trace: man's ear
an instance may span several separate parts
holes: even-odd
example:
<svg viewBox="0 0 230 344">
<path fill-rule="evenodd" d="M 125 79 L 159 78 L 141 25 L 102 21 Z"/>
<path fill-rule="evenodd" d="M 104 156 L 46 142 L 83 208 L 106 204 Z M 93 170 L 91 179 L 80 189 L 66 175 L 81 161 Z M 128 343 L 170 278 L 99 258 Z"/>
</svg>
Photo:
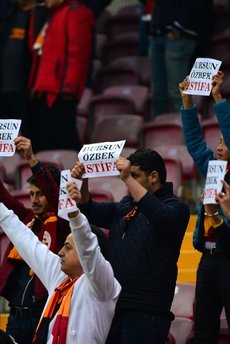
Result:
<svg viewBox="0 0 230 344">
<path fill-rule="evenodd" d="M 149 176 L 151 185 L 152 184 L 155 184 L 158 180 L 159 182 L 159 176 L 157 171 L 152 171 L 150 175 Z"/>
</svg>

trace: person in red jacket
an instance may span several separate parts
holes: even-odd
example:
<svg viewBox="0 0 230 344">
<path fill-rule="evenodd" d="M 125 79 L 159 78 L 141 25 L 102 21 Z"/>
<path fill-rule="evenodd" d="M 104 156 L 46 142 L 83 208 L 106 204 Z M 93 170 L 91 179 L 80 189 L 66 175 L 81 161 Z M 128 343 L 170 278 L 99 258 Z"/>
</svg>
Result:
<svg viewBox="0 0 230 344">
<path fill-rule="evenodd" d="M 60 171 L 56 168 L 50 165 L 42 165 L 37 159 L 32 150 L 31 142 L 28 138 L 22 137 L 17 137 L 15 141 L 17 149 L 23 156 L 30 166 L 33 174 L 29 179 L 30 189 L 31 209 L 26 207 L 15 199 L 6 189 L 0 180 L 0 200 L 16 213 L 21 221 L 27 225 L 38 237 L 42 241 L 47 244 L 52 251 L 57 253 L 62 247 L 66 237 L 70 232 L 68 221 L 62 219 L 57 217 L 59 192 L 60 175 Z M 6 330 L 8 334 L 12 336 L 18 344 L 31 344 L 38 321 L 47 299 L 47 291 L 35 274 L 30 269 L 28 265 L 23 261 L 14 247 L 9 242 L 9 246 L 6 250 L 2 266 L 0 268 L 0 295 L 4 297 L 9 301 L 10 313 Z"/>
<path fill-rule="evenodd" d="M 82 3 L 76 0 L 46 0 L 46 5 L 50 10 L 50 16 L 34 43 L 34 53 L 33 66 L 30 76 L 30 87 L 33 93 L 35 100 L 34 113 L 31 113 L 31 130 L 32 136 L 30 135 L 33 145 L 35 151 L 50 149 L 71 149 L 80 150 L 80 144 L 76 127 L 76 105 L 80 100 L 86 84 L 91 55 L 94 21 L 94 16 L 92 10 L 87 7 Z"/>
</svg>

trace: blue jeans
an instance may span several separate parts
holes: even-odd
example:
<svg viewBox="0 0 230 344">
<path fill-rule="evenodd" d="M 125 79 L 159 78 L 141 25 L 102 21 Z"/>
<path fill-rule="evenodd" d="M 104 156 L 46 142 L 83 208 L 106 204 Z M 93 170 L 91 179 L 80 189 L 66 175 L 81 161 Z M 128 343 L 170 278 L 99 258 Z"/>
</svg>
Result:
<svg viewBox="0 0 230 344">
<path fill-rule="evenodd" d="M 167 338 L 171 323 L 171 320 L 155 315 L 146 313 L 130 312 L 118 312 L 115 316 L 112 323 L 109 335 L 107 339 L 106 344 L 164 344 Z"/>
<path fill-rule="evenodd" d="M 180 112 L 181 104 L 181 97 L 178 88 L 178 84 L 189 74 L 191 65 L 191 59 L 195 50 L 196 44 L 196 40 L 185 38 L 178 40 L 170 40 L 165 36 L 154 36 L 150 45 L 150 55 L 152 71 L 152 84 L 153 110 L 153 115 L 154 117 L 162 113 L 169 112 L 169 111 Z"/>
</svg>

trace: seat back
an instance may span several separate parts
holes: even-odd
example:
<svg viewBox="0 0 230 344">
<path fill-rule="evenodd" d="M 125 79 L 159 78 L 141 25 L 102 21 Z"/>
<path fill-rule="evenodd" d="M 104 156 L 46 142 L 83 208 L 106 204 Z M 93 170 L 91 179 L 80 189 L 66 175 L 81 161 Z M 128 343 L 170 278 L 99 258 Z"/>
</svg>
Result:
<svg viewBox="0 0 230 344">
<path fill-rule="evenodd" d="M 90 137 L 90 143 L 98 142 L 102 142 L 122 140 L 126 139 L 126 146 L 131 147 L 138 148 L 140 143 L 139 134 L 143 121 L 143 117 L 139 115 L 131 114 L 118 114 L 114 115 L 108 115 L 98 121 L 95 125 Z"/>
<path fill-rule="evenodd" d="M 143 124 L 141 131 L 141 136 L 144 147 L 155 149 L 156 146 L 165 145 L 179 145 L 184 144 L 184 139 L 181 118 L 177 113 L 168 114 L 162 115 Z"/>
<path fill-rule="evenodd" d="M 178 317 L 184 317 L 189 319 L 193 319 L 194 313 L 194 309 L 195 289 L 195 284 L 193 283 L 177 283 L 175 290 L 174 297 L 172 305 L 171 310 L 177 318 Z"/>
<path fill-rule="evenodd" d="M 202 120 L 201 122 L 204 138 L 207 144 L 207 146 L 211 148 L 212 149 L 215 156 L 217 155 L 217 147 L 219 143 L 219 138 L 220 140 L 221 133 L 216 117 L 212 117 L 212 118 Z"/>
<path fill-rule="evenodd" d="M 91 178 L 89 181 L 89 190 L 90 192 L 96 189 L 100 189 L 111 192 L 115 201 L 118 202 L 120 201 L 122 197 L 126 196 L 128 194 L 128 190 L 124 183 L 120 180 L 119 176 L 107 176 L 109 177 L 105 177 Z"/>
</svg>

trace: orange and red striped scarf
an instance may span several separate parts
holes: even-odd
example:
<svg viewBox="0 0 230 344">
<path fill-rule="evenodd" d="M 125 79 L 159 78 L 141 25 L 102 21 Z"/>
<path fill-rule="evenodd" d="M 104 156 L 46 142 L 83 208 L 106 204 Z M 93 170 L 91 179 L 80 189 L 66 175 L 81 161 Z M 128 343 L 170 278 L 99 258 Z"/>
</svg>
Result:
<svg viewBox="0 0 230 344">
<path fill-rule="evenodd" d="M 53 340 L 52 344 L 66 343 L 67 329 L 71 302 L 71 298 L 74 286 L 77 281 L 79 277 L 78 277 L 71 281 L 68 276 L 60 286 L 55 289 L 54 293 L 46 307 L 42 317 L 38 325 L 33 341 L 34 344 L 42 344 L 47 342 L 47 337 L 49 325 L 51 321 L 57 312 L 57 316 L 52 330 Z"/>
</svg>

